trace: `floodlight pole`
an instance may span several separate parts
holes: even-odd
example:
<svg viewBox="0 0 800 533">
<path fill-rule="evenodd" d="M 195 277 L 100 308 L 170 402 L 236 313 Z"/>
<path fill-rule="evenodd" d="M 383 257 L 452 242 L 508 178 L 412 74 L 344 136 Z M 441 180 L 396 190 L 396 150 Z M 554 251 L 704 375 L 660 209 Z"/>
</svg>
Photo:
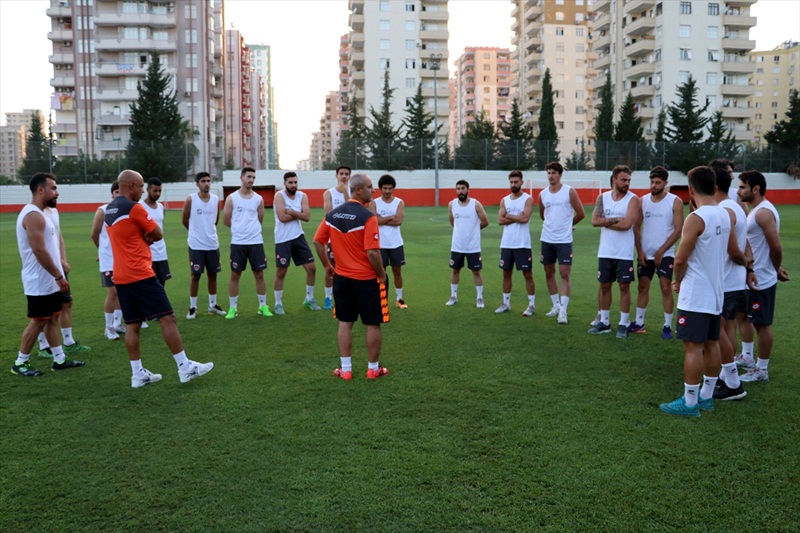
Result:
<svg viewBox="0 0 800 533">
<path fill-rule="evenodd" d="M 438 137 L 438 75 L 442 54 L 431 54 L 429 61 L 429 67 L 434 73 L 434 138 L 435 144 L 434 148 L 435 192 L 435 206 L 439 207 L 439 160 Z"/>
</svg>

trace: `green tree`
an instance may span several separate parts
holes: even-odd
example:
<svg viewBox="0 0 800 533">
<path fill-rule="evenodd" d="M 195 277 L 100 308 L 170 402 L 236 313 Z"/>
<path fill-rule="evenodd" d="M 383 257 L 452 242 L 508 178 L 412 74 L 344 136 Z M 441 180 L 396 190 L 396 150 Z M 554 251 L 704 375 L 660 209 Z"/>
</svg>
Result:
<svg viewBox="0 0 800 533">
<path fill-rule="evenodd" d="M 30 130 L 26 138 L 25 151 L 25 156 L 18 172 L 18 176 L 23 182 L 27 183 L 33 175 L 39 172 L 50 172 L 51 168 L 50 163 L 50 150 L 48 138 L 45 136 L 42 122 L 37 113 L 32 113 Z"/>
<path fill-rule="evenodd" d="M 706 152 L 713 155 L 713 158 L 724 158 L 732 161 L 737 159 L 739 151 L 734 135 L 728 128 L 724 122 L 721 110 L 717 110 L 712 115 L 708 125 L 708 135 Z"/>
<path fill-rule="evenodd" d="M 784 171 L 800 179 L 800 93 L 796 90 L 791 90 L 789 100 L 789 108 L 786 114 L 786 118 L 776 123 L 772 130 L 765 134 L 764 138 L 768 143 L 773 155 L 773 160 L 778 164 L 770 168 Z"/>
<path fill-rule="evenodd" d="M 619 111 L 619 120 L 616 125 L 614 138 L 615 142 L 615 153 L 616 164 L 625 164 L 635 170 L 644 167 L 649 157 L 649 151 L 645 141 L 641 118 L 638 114 L 636 105 L 630 90 Z"/>
<path fill-rule="evenodd" d="M 405 116 L 402 121 L 405 131 L 402 141 L 399 166 L 410 170 L 416 168 L 434 168 L 434 134 L 432 126 L 434 121 L 433 115 L 425 112 L 425 100 L 422 93 L 422 86 L 420 82 L 417 87 L 415 96 L 407 102 Z"/>
<path fill-rule="evenodd" d="M 581 139 L 578 149 L 574 149 L 571 153 L 570 157 L 565 161 L 565 168 L 569 170 L 587 170 L 589 163 L 589 157 L 585 149 L 585 140 Z"/>
<path fill-rule="evenodd" d="M 127 166 L 124 159 L 108 158 L 99 159 L 95 156 L 88 156 L 82 152 L 78 156 L 59 158 L 55 163 L 53 169 L 60 181 L 67 183 L 111 183 L 116 179 L 121 170 Z"/>
<path fill-rule="evenodd" d="M 4 174 L 0 174 L 0 185 L 18 185 L 19 181 L 16 179 L 12 177 L 8 176 Z"/>
<path fill-rule="evenodd" d="M 395 128 L 392 124 L 392 118 L 391 105 L 395 88 L 390 88 L 390 78 L 388 68 L 384 75 L 380 109 L 376 111 L 371 105 L 369 112 L 370 116 L 366 142 L 370 155 L 370 168 L 375 169 L 390 170 L 397 167 L 397 154 L 394 154 L 395 148 L 394 144 L 399 136 L 401 128 Z M 398 153 L 400 146 L 398 143 L 397 149 Z"/>
<path fill-rule="evenodd" d="M 532 168 L 534 163 L 533 150 L 533 134 L 529 125 L 523 118 L 519 104 L 518 99 L 513 98 L 509 120 L 500 126 L 502 135 L 498 145 L 498 159 L 497 163 L 500 168 L 507 168 L 525 170 Z"/>
<path fill-rule="evenodd" d="M 542 87 L 542 101 L 538 120 L 539 130 L 534 146 L 535 152 L 535 168 L 542 169 L 551 161 L 558 161 L 560 156 L 558 151 L 557 132 L 554 115 L 555 110 L 554 97 L 550 71 L 547 67 L 543 80 Z"/>
<path fill-rule="evenodd" d="M 611 81 L 610 72 L 606 72 L 606 80 L 600 91 L 600 101 L 593 131 L 594 131 L 596 152 L 595 159 L 595 169 L 600 170 L 610 169 L 615 165 L 608 150 L 613 146 L 610 144 L 614 139 L 614 117 L 613 86 Z"/>
<path fill-rule="evenodd" d="M 193 136 L 189 123 L 180 114 L 176 91 L 170 89 L 172 76 L 165 73 L 158 55 L 154 53 L 146 76 L 143 81 L 137 83 L 138 99 L 130 105 L 131 118 L 130 139 L 127 151 L 128 165 L 146 178 L 157 176 L 164 181 L 185 181 L 198 151 L 191 141 Z"/>
<path fill-rule="evenodd" d="M 494 168 L 497 146 L 497 132 L 494 124 L 488 117 L 485 111 L 482 110 L 475 115 L 475 120 L 468 123 L 460 144 L 455 151 L 454 168 L 488 170 Z"/>
<path fill-rule="evenodd" d="M 707 160 L 704 146 L 701 142 L 704 136 L 704 129 L 710 118 L 703 116 L 709 106 L 708 102 L 701 108 L 697 101 L 697 94 L 699 90 L 691 74 L 686 83 L 679 85 L 676 90 L 677 101 L 668 106 L 667 111 L 670 121 L 665 133 L 668 141 L 666 147 L 666 158 L 669 168 L 679 170 L 685 173 L 699 164 Z"/>
<path fill-rule="evenodd" d="M 366 127 L 364 119 L 358 112 L 358 99 L 355 92 L 348 102 L 347 109 L 347 116 L 348 128 L 343 130 L 340 139 L 335 156 L 336 162 L 336 166 L 345 165 L 354 169 L 359 168 L 364 168 L 368 164 L 365 148 Z"/>
</svg>

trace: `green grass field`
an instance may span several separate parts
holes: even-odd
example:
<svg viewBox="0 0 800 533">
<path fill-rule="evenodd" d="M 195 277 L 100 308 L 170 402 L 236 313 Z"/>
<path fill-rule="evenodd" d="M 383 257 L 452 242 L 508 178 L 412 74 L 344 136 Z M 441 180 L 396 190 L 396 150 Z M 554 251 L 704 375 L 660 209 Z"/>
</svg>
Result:
<svg viewBox="0 0 800 533">
<path fill-rule="evenodd" d="M 82 369 L 26 380 L 9 373 L 26 320 L 14 234 L 15 215 L 0 215 L 0 365 L 0 531 L 454 531 L 800 531 L 800 428 L 796 331 L 800 317 L 800 207 L 782 207 L 784 264 L 794 280 L 779 286 L 771 382 L 751 384 L 744 402 L 717 402 L 717 410 L 692 420 L 662 414 L 656 406 L 682 394 L 682 343 L 660 339 L 661 301 L 654 286 L 648 314 L 649 333 L 624 339 L 585 334 L 596 311 L 596 249 L 599 232 L 584 220 L 576 231 L 570 323 L 565 327 L 542 315 L 551 308 L 540 264 L 535 269 L 538 315 L 526 320 L 523 278 L 515 274 L 511 314 L 493 314 L 500 301 L 499 237 L 495 208 L 489 209 L 491 225 L 483 233 L 486 310 L 475 309 L 472 276 L 463 271 L 459 305 L 448 309 L 450 228 L 445 208 L 408 208 L 403 228 L 408 264 L 404 269 L 406 312 L 392 308 L 391 323 L 385 326 L 382 362 L 392 374 L 368 383 L 362 325 L 355 326 L 354 380 L 346 383 L 330 375 L 338 363 L 335 320 L 326 313 L 303 310 L 303 270 L 292 267 L 286 280 L 285 317 L 258 318 L 252 275 L 243 275 L 237 320 L 204 315 L 187 322 L 188 274 L 185 231 L 175 210 L 167 214 L 166 234 L 173 279 L 166 285 L 190 359 L 216 362 L 212 374 L 182 385 L 156 323 L 142 333 L 144 366 L 165 376 L 163 382 L 133 391 L 124 343 L 104 340 L 101 290 L 90 232 L 91 214 L 62 214 L 62 227 L 72 266 L 75 337 L 92 348 Z M 272 212 L 264 223 L 268 255 L 268 302 L 273 305 Z M 220 305 L 227 307 L 228 265 L 220 276 Z M 224 258 L 230 232 L 219 224 Z M 322 213 L 315 209 L 307 234 L 313 233 Z M 536 249 L 542 222 L 531 224 Z M 33 356 L 34 364 L 44 371 L 50 364 Z M 611 320 L 619 320 L 617 291 Z M 208 303 L 201 284 L 200 309 Z M 316 298 L 323 299 L 320 271 Z"/>
</svg>

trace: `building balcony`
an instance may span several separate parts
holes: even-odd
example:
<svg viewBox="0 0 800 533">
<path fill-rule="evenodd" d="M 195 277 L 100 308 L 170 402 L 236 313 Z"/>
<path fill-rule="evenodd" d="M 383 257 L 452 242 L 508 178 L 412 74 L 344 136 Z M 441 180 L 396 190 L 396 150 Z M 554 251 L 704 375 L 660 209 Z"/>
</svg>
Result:
<svg viewBox="0 0 800 533">
<path fill-rule="evenodd" d="M 55 53 L 48 57 L 51 64 L 74 64 L 74 56 L 72 52 L 69 53 Z"/>
<path fill-rule="evenodd" d="M 529 6 L 525 9 L 523 17 L 525 21 L 535 21 L 541 17 L 544 11 L 544 6 L 537 3 Z"/>
<path fill-rule="evenodd" d="M 359 32 L 363 31 L 364 25 L 364 18 L 365 18 L 363 13 L 351 13 L 349 17 L 349 21 L 348 21 L 350 28 L 354 31 Z"/>
<path fill-rule="evenodd" d="M 594 31 L 608 30 L 610 28 L 611 16 L 607 13 L 603 13 L 598 15 L 594 21 L 593 26 Z"/>
<path fill-rule="evenodd" d="M 58 143 L 53 145 L 51 154 L 54 156 L 63 157 L 75 157 L 79 155 L 79 150 L 77 140 L 71 140 L 62 139 Z"/>
<path fill-rule="evenodd" d="M 745 15 L 734 15 L 725 14 L 723 17 L 723 23 L 725 27 L 740 28 L 751 28 L 756 26 L 756 17 L 749 16 Z"/>
<path fill-rule="evenodd" d="M 633 66 L 629 67 L 624 70 L 624 77 L 627 79 L 637 79 L 643 76 L 647 76 L 652 75 L 655 71 L 655 64 L 643 62 Z"/>
<path fill-rule="evenodd" d="M 72 15 L 69 1 L 65 0 L 61 0 L 57 5 L 46 8 L 46 14 L 48 17 L 57 18 L 69 17 Z"/>
<path fill-rule="evenodd" d="M 655 40 L 652 38 L 642 38 L 636 42 L 625 47 L 624 52 L 629 57 L 635 57 L 646 56 L 655 50 Z"/>
<path fill-rule="evenodd" d="M 77 134 L 77 125 L 74 123 L 57 123 L 52 125 L 51 132 L 55 134 Z"/>
<path fill-rule="evenodd" d="M 624 7 L 624 13 L 628 15 L 637 15 L 640 13 L 646 12 L 649 9 L 654 8 L 656 4 L 656 0 L 633 0 L 626 3 Z"/>
<path fill-rule="evenodd" d="M 592 49 L 596 52 L 604 51 L 610 49 L 611 39 L 611 34 L 606 34 L 604 35 L 600 35 L 596 38 L 591 41 Z"/>
<path fill-rule="evenodd" d="M 750 6 L 756 3 L 757 0 L 729 0 L 725 2 L 729 7 L 737 7 Z"/>
<path fill-rule="evenodd" d="M 350 41 L 349 43 L 351 48 L 363 49 L 365 37 L 363 32 L 356 32 L 354 31 L 350 33 Z"/>
<path fill-rule="evenodd" d="M 594 12 L 599 13 L 608 11 L 612 0 L 595 0 L 593 7 Z"/>
<path fill-rule="evenodd" d="M 653 34 L 655 29 L 655 18 L 653 17 L 643 16 L 628 24 L 624 29 L 624 34 L 633 36 L 640 35 Z"/>
<path fill-rule="evenodd" d="M 58 42 L 67 41 L 73 41 L 73 29 L 58 28 L 48 32 L 47 36 L 50 41 Z"/>
<path fill-rule="evenodd" d="M 220 98 L 224 96 L 224 94 L 223 89 L 221 85 L 212 85 L 211 88 L 210 92 L 212 97 L 215 98 Z"/>
<path fill-rule="evenodd" d="M 425 22 L 447 22 L 449 19 L 449 13 L 446 11 L 439 11 L 423 10 L 419 12 L 419 17 L 420 21 Z"/>
<path fill-rule="evenodd" d="M 652 119 L 656 116 L 656 112 L 655 108 L 651 107 L 645 107 L 640 105 L 638 110 L 637 115 L 643 119 L 647 120 L 648 119 Z"/>
<path fill-rule="evenodd" d="M 424 41 L 440 41 L 444 43 L 448 42 L 449 36 L 449 31 L 445 30 L 424 30 L 419 30 L 419 38 Z"/>
<path fill-rule="evenodd" d="M 650 96 L 654 96 L 654 87 L 651 85 L 641 85 L 632 88 L 630 92 L 634 98 L 638 98 Z"/>
<path fill-rule="evenodd" d="M 722 72 L 727 73 L 737 73 L 752 74 L 755 70 L 756 66 L 754 62 L 748 61 L 722 61 L 721 68 Z"/>
<path fill-rule="evenodd" d="M 116 11 L 96 11 L 94 15 L 94 24 L 99 27 L 108 26 L 118 27 L 121 26 L 146 26 L 166 28 L 173 28 L 177 26 L 177 21 L 174 13 L 166 13 L 162 14 L 150 13 L 124 13 Z"/>
<path fill-rule="evenodd" d="M 97 125 L 102 126 L 126 126 L 130 125 L 130 115 L 124 114 L 115 114 L 112 112 L 106 112 L 98 117 L 96 120 Z"/>
<path fill-rule="evenodd" d="M 138 97 L 138 89 L 101 88 L 97 88 L 95 92 L 96 98 L 103 101 L 135 101 Z"/>
<path fill-rule="evenodd" d="M 137 40 L 112 37 L 103 37 L 95 40 L 95 49 L 98 51 L 144 51 L 175 52 L 177 49 L 177 43 L 173 41 L 166 41 L 149 39 Z"/>
<path fill-rule="evenodd" d="M 356 83 L 361 82 L 362 84 L 365 79 L 365 72 L 362 70 L 357 70 L 355 71 L 351 71 L 350 74 L 350 78 L 352 82 Z"/>
<path fill-rule="evenodd" d="M 351 52 L 350 60 L 354 68 L 363 68 L 364 65 L 365 55 L 363 51 L 355 51 L 355 50 Z"/>
<path fill-rule="evenodd" d="M 609 67 L 611 62 L 611 54 L 606 54 L 600 57 L 599 57 L 593 62 L 592 67 L 598 72 L 603 70 Z"/>
<path fill-rule="evenodd" d="M 722 48 L 726 50 L 743 50 L 750 51 L 754 49 L 756 44 L 754 40 L 735 38 L 726 38 L 728 37 L 722 39 Z"/>
<path fill-rule="evenodd" d="M 727 107 L 723 106 L 721 109 L 723 118 L 741 118 L 752 119 L 754 115 L 754 108 L 729 106 Z"/>
<path fill-rule="evenodd" d="M 50 81 L 50 85 L 53 87 L 71 87 L 75 86 L 75 78 L 73 70 L 64 70 L 60 71 L 56 71 L 53 78 Z"/>
<path fill-rule="evenodd" d="M 720 91 L 722 95 L 731 96 L 752 96 L 755 92 L 755 87 L 750 85 L 727 84 L 723 84 Z"/>
<path fill-rule="evenodd" d="M 125 139 L 121 138 L 117 139 L 111 138 L 111 139 L 96 141 L 94 146 L 102 152 L 123 152 L 127 150 L 128 140 L 126 137 Z"/>
</svg>

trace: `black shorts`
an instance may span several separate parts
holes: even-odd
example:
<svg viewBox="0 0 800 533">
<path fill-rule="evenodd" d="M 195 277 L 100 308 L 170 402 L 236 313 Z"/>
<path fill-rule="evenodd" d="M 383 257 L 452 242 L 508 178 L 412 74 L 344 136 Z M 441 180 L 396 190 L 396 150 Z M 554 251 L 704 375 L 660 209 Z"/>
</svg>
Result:
<svg viewBox="0 0 800 533">
<path fill-rule="evenodd" d="M 654 260 L 646 260 L 646 265 L 644 266 L 638 263 L 637 272 L 640 280 L 643 277 L 653 279 L 654 275 L 658 274 L 658 277 L 665 278 L 671 281 L 673 279 L 674 259 L 673 257 L 663 257 L 661 263 L 657 270 L 656 268 Z"/>
<path fill-rule="evenodd" d="M 101 286 L 104 287 L 109 288 L 114 286 L 113 277 L 113 271 L 106 271 L 104 272 L 100 272 L 101 280 Z"/>
<path fill-rule="evenodd" d="M 126 324 L 133 324 L 152 319 L 157 319 L 174 313 L 163 286 L 156 277 L 154 277 L 130 283 L 116 285 L 121 309 Z"/>
<path fill-rule="evenodd" d="M 739 313 L 746 314 L 748 309 L 748 291 L 743 289 L 742 290 L 725 292 L 723 306 L 721 317 L 727 320 L 734 320 Z"/>
<path fill-rule="evenodd" d="M 189 247 L 190 271 L 190 275 L 202 275 L 207 268 L 209 273 L 217 273 L 221 271 L 221 258 L 219 249 L 211 250 L 194 250 Z"/>
<path fill-rule="evenodd" d="M 768 288 L 757 291 L 753 290 L 749 291 L 749 317 L 751 322 L 757 326 L 770 326 L 773 322 L 774 312 L 775 308 L 777 283 Z"/>
<path fill-rule="evenodd" d="M 60 293 L 62 296 L 62 304 L 69 303 L 73 302 L 73 298 L 71 294 L 71 289 L 64 293 Z M 68 275 L 64 274 L 65 280 L 69 281 Z"/>
<path fill-rule="evenodd" d="M 172 277 L 170 271 L 167 259 L 161 261 L 153 261 L 152 266 L 156 277 L 161 284 L 164 285 L 166 281 Z"/>
<path fill-rule="evenodd" d="M 480 252 L 470 253 L 464 253 L 451 251 L 450 262 L 450 266 L 452 269 L 459 270 L 466 264 L 468 269 L 474 271 L 480 271 L 482 268 L 482 257 Z"/>
<path fill-rule="evenodd" d="M 501 248 L 501 254 L 499 266 L 503 270 L 511 270 L 516 264 L 516 269 L 519 271 L 532 271 L 532 254 L 530 248 L 519 248 L 515 249 L 505 248 Z"/>
<path fill-rule="evenodd" d="M 363 325 L 376 325 L 389 322 L 388 298 L 386 285 L 377 279 L 359 280 L 348 278 L 335 274 L 333 284 L 333 294 L 335 305 L 335 317 L 342 322 L 355 322 L 360 315 Z"/>
<path fill-rule="evenodd" d="M 28 305 L 27 318 L 32 319 L 40 319 L 44 320 L 52 318 L 60 313 L 62 306 L 65 301 L 64 294 L 60 292 L 56 292 L 48 295 L 34 296 L 26 295 Z"/>
<path fill-rule="evenodd" d="M 681 340 L 698 343 L 703 343 L 707 341 L 719 340 L 721 321 L 720 315 L 715 315 L 689 311 L 684 311 L 678 308 L 678 313 L 676 332 L 676 337 Z"/>
<path fill-rule="evenodd" d="M 607 258 L 598 258 L 598 282 L 605 283 L 617 281 L 619 283 L 629 283 L 634 281 L 634 277 L 633 260 L 627 260 Z"/>
<path fill-rule="evenodd" d="M 292 240 L 275 244 L 276 268 L 288 268 L 290 259 L 294 262 L 295 266 L 298 266 L 314 262 L 313 254 L 303 234 Z"/>
<path fill-rule="evenodd" d="M 406 264 L 403 245 L 393 249 L 387 249 L 381 248 L 380 251 L 384 268 L 390 265 L 396 267 L 400 267 Z"/>
<path fill-rule="evenodd" d="M 559 265 L 572 265 L 573 253 L 572 243 L 549 243 L 542 241 L 541 244 L 541 249 L 540 262 L 544 265 L 549 265 L 558 262 Z"/>
<path fill-rule="evenodd" d="M 263 243 L 250 245 L 230 244 L 230 263 L 232 272 L 241 272 L 246 270 L 247 262 L 249 261 L 252 271 L 264 271 L 267 267 L 267 262 L 266 255 L 264 250 Z"/>
</svg>

